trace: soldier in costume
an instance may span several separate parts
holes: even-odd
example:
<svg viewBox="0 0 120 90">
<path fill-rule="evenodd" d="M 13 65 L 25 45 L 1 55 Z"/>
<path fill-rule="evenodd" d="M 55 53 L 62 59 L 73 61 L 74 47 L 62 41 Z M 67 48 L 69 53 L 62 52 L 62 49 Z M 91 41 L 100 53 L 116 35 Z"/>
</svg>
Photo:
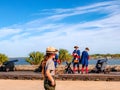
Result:
<svg viewBox="0 0 120 90">
<path fill-rule="evenodd" d="M 79 65 L 80 63 L 80 50 L 78 49 L 79 47 L 78 46 L 74 46 L 75 49 L 72 54 L 73 58 L 73 62 L 72 60 L 73 64 L 73 70 L 74 74 L 76 70 L 76 64 L 77 66 L 78 73 L 80 73 Z"/>
<path fill-rule="evenodd" d="M 85 48 L 85 49 L 82 53 L 81 60 L 82 68 L 81 72 L 83 75 L 84 69 L 85 66 L 86 68 L 86 75 L 88 72 L 88 66 L 89 54 L 88 55 L 89 48 Z"/>
</svg>

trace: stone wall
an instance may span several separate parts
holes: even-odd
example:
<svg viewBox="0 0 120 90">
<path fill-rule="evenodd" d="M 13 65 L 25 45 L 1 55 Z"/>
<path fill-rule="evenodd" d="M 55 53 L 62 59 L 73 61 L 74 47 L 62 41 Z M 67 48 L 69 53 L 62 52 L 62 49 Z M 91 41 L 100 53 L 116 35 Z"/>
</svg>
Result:
<svg viewBox="0 0 120 90">
<path fill-rule="evenodd" d="M 15 65 L 15 70 L 20 71 L 34 71 L 37 67 L 38 69 L 38 65 Z"/>
<path fill-rule="evenodd" d="M 15 65 L 15 70 L 20 71 L 33 71 L 40 66 L 36 65 Z M 120 65 L 107 65 L 107 69 L 108 68 L 113 71 L 120 71 Z M 57 69 L 58 71 L 62 71 L 61 70 L 63 71 L 65 68 L 65 66 L 63 65 L 59 65 Z M 93 70 L 95 67 L 95 65 L 89 65 L 88 69 L 89 67 L 89 70 Z M 80 67 L 81 69 L 81 64 Z"/>
</svg>

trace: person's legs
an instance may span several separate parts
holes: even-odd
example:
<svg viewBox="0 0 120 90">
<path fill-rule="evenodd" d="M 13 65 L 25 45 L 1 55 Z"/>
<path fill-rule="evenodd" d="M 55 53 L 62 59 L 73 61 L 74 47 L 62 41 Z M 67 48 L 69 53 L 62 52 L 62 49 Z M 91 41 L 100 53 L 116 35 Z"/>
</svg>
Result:
<svg viewBox="0 0 120 90">
<path fill-rule="evenodd" d="M 55 86 L 57 85 L 53 86 L 52 86 L 50 81 L 47 79 L 45 79 L 44 82 L 44 89 L 47 90 L 55 90 Z"/>
<path fill-rule="evenodd" d="M 57 63 L 58 62 L 54 61 L 55 68 L 57 68 Z"/>
<path fill-rule="evenodd" d="M 80 73 L 79 63 L 77 63 L 78 74 L 79 73 Z"/>
<path fill-rule="evenodd" d="M 88 65 L 86 65 L 86 74 L 88 74 Z"/>
<path fill-rule="evenodd" d="M 83 75 L 84 70 L 84 66 L 86 65 L 82 65 L 81 75 L 82 73 Z"/>
<path fill-rule="evenodd" d="M 76 63 L 73 63 L 73 73 L 75 73 L 75 67 Z"/>
</svg>

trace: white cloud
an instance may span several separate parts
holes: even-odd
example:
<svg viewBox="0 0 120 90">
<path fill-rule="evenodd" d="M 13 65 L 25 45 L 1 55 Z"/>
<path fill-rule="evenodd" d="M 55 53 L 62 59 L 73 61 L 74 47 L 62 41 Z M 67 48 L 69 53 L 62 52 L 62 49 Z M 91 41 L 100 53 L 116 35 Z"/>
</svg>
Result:
<svg viewBox="0 0 120 90">
<path fill-rule="evenodd" d="M 1 52 L 5 53 L 10 56 L 25 56 L 31 52 L 32 51 L 40 51 L 44 52 L 46 47 L 51 45 L 56 47 L 59 48 L 64 48 L 72 52 L 74 44 L 75 45 L 79 45 L 81 50 L 83 50 L 87 45 L 91 49 L 90 53 L 120 53 L 118 49 L 119 47 L 120 49 L 120 39 L 119 35 L 120 31 L 120 20 L 119 15 L 120 17 L 120 10 L 119 12 L 120 5 L 116 2 L 101 2 L 103 3 L 99 3 L 87 6 L 82 7 L 78 7 L 67 9 L 54 9 L 55 14 L 51 16 L 46 17 L 36 20 L 28 22 L 22 25 L 17 25 L 0 29 L 0 33 L 3 33 L 0 37 L 5 37 L 8 39 L 2 40 L 1 39 L 0 48 Z M 70 24 L 71 23 L 67 22 L 62 23 L 62 20 L 67 17 L 79 15 L 86 13 L 90 13 L 91 12 L 105 13 L 109 14 L 105 17 L 101 19 L 97 19 L 93 21 L 82 22 Z M 7 38 L 8 36 L 10 34 L 9 38 Z"/>
<path fill-rule="evenodd" d="M 51 13 L 52 11 L 54 15 L 47 18 L 49 19 L 56 20 L 60 20 L 65 18 L 68 17 L 76 15 L 85 14 L 85 13 L 96 12 L 96 11 L 100 13 L 101 11 L 101 13 L 105 12 L 103 13 L 108 13 L 113 11 L 117 11 L 115 10 L 119 11 L 120 6 L 119 3 L 113 1 L 109 2 L 103 2 L 91 5 L 86 6 L 78 7 L 67 9 L 57 8 L 59 9 L 50 9 L 52 10 L 46 9 L 45 8 L 44 13 L 45 15 L 47 11 L 47 13 L 50 12 Z"/>
<path fill-rule="evenodd" d="M 8 37 L 6 36 L 11 35 L 15 34 L 20 33 L 21 30 L 19 29 L 5 28 L 1 28 L 0 30 L 1 36 L 0 34 L 1 39 L 3 37 Z"/>
</svg>

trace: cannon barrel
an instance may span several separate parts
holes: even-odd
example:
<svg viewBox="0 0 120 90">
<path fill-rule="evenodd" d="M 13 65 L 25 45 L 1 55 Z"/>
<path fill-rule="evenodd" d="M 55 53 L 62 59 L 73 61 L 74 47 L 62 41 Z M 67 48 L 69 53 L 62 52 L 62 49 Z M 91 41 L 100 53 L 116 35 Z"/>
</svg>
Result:
<svg viewBox="0 0 120 90">
<path fill-rule="evenodd" d="M 17 60 L 12 60 L 4 62 L 3 65 L 5 65 L 9 63 L 17 62 L 19 60 L 15 59 Z"/>
<path fill-rule="evenodd" d="M 102 59 L 98 60 L 98 64 L 99 63 L 107 62 L 108 61 L 107 57 L 106 59 Z"/>
</svg>

